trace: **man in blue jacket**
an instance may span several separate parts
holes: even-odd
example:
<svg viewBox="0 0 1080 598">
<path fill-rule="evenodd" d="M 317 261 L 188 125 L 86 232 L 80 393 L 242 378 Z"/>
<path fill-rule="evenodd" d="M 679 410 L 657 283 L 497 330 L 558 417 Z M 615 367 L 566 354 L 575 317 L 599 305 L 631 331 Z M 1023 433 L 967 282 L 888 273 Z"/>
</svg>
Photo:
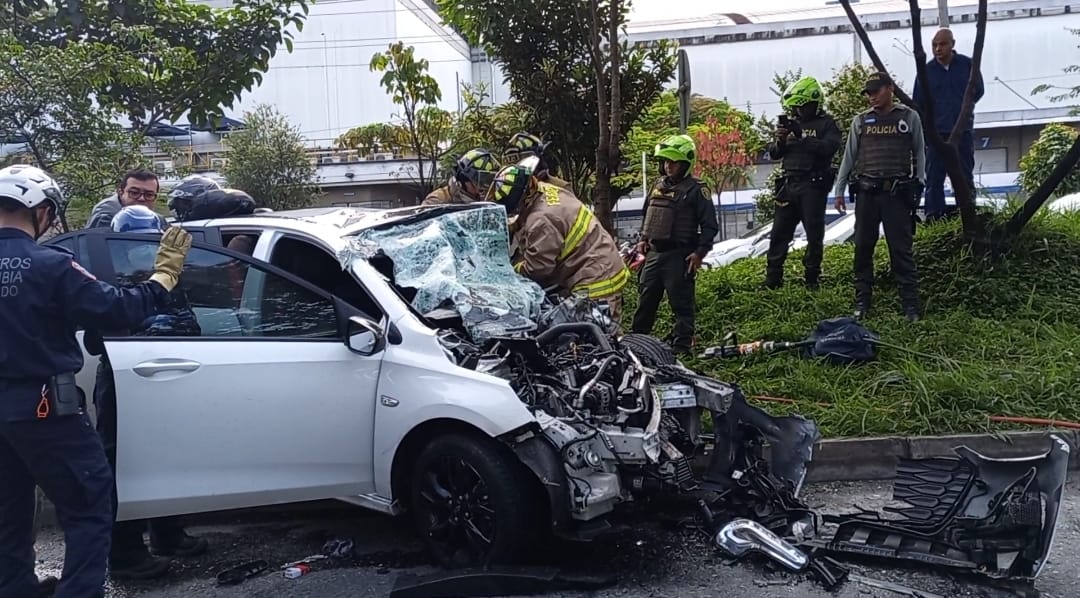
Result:
<svg viewBox="0 0 1080 598">
<path fill-rule="evenodd" d="M 967 85 L 971 74 L 972 59 L 955 51 L 955 40 L 950 29 L 940 29 L 931 40 L 934 58 L 927 63 L 927 76 L 930 98 L 916 80 L 912 99 L 925 116 L 928 101 L 933 101 L 934 125 L 943 139 L 947 140 L 960 114 Z M 926 150 L 926 167 L 925 214 L 927 222 L 945 216 L 944 180 L 947 173 L 942 156 L 928 143 Z M 962 126 L 958 147 L 961 166 L 970 186 L 974 189 L 974 148 L 973 135 L 974 111 Z M 976 80 L 974 99 L 977 103 L 985 93 L 981 74 Z M 957 181 L 953 181 L 954 189 Z"/>
</svg>

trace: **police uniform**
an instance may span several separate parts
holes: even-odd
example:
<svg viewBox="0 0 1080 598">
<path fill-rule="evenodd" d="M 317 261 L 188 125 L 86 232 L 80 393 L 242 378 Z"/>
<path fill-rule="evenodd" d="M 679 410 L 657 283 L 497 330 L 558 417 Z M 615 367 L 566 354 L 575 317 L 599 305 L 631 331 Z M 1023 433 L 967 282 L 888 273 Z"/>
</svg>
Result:
<svg viewBox="0 0 1080 598">
<path fill-rule="evenodd" d="M 665 176 L 658 180 L 647 196 L 641 238 L 648 241 L 650 248 L 639 276 L 639 304 L 632 323 L 633 332 L 651 334 L 660 302 L 666 292 L 675 316 L 675 324 L 672 336 L 672 347 L 677 352 L 689 351 L 692 345 L 695 327 L 695 289 L 696 273 L 688 273 L 687 257 L 695 251 L 702 259 L 710 252 L 719 229 L 714 205 L 705 187 L 696 179 L 689 175 L 675 182 Z"/>
<path fill-rule="evenodd" d="M 68 416 L 52 413 L 46 391 L 49 380 L 58 375 L 72 375 L 83 367 L 83 353 L 75 337 L 76 326 L 111 328 L 135 326 L 158 311 L 167 302 L 168 292 L 158 282 L 147 282 L 130 289 L 119 290 L 98 280 L 82 268 L 64 248 L 40 246 L 29 234 L 13 228 L 0 228 L 0 365 L 0 501 L 0 596 L 32 596 L 36 591 L 32 537 L 35 485 L 40 486 L 54 505 L 66 539 L 64 571 L 56 596 L 102 597 L 113 518 L 113 478 L 103 447 L 84 410 Z"/>
<path fill-rule="evenodd" d="M 853 118 L 843 161 L 838 174 L 836 194 L 841 197 L 849 183 L 855 203 L 855 292 L 856 314 L 861 316 L 871 307 L 874 276 L 873 256 L 879 233 L 879 226 L 883 227 L 889 248 L 890 259 L 905 314 L 911 319 L 917 319 L 921 310 L 918 295 L 917 272 L 912 250 L 913 238 L 912 217 L 925 176 L 925 159 L 922 126 L 918 113 L 895 102 L 887 111 L 868 110 Z"/>
<path fill-rule="evenodd" d="M 803 259 L 806 284 L 814 287 L 819 281 L 823 249 L 826 203 L 835 178 L 831 163 L 843 140 L 841 132 L 833 118 L 820 110 L 815 117 L 800 124 L 802 136 L 769 146 L 769 153 L 774 158 L 782 158 L 783 175 L 778 183 L 775 195 L 775 213 L 767 256 L 766 286 L 779 287 L 783 280 L 783 268 L 796 227 L 801 222 L 806 233 L 807 249 Z"/>
</svg>

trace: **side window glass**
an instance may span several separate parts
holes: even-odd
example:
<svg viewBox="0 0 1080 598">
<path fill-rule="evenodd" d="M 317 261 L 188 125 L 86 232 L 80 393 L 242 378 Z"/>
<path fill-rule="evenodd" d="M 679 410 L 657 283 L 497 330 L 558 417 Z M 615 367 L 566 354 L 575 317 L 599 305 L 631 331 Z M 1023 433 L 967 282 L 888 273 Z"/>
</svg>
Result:
<svg viewBox="0 0 1080 598">
<path fill-rule="evenodd" d="M 171 293 L 171 304 L 166 313 L 150 318 L 134 335 L 169 336 L 295 338 L 337 338 L 338 330 L 335 306 L 331 300 L 257 266 L 214 251 L 193 247 L 189 253 L 178 285 Z M 122 286 L 137 284 L 148 279 L 152 272 L 158 245 L 141 240 L 109 239 L 107 243 L 118 284 Z"/>
</svg>

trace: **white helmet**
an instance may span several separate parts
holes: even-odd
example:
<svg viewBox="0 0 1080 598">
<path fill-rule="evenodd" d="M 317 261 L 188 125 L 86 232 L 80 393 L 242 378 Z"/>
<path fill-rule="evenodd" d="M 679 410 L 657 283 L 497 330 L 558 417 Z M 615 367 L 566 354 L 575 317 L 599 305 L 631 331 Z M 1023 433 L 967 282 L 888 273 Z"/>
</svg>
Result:
<svg viewBox="0 0 1080 598">
<path fill-rule="evenodd" d="M 35 208 L 45 202 L 51 202 L 54 206 L 57 216 L 63 213 L 67 203 L 63 196 L 59 187 L 53 179 L 41 169 L 33 166 L 19 164 L 0 169 L 0 198 L 10 198 L 29 208 Z"/>
</svg>

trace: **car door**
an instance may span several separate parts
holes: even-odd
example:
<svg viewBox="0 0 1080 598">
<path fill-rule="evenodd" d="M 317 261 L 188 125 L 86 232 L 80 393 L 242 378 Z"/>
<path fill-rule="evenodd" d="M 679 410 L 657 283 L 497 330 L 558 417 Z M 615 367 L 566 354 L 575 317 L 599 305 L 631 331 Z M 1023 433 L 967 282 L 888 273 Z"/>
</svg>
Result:
<svg viewBox="0 0 1080 598">
<path fill-rule="evenodd" d="M 188 303 L 198 325 L 196 336 L 181 336 L 166 325 L 148 329 L 157 335 L 105 336 L 105 348 L 112 366 L 117 394 L 117 463 L 118 519 L 124 520 L 363 494 L 373 491 L 372 436 L 376 393 L 381 363 L 380 354 L 364 357 L 349 351 L 339 330 L 339 310 L 358 313 L 326 293 L 271 266 L 220 247 L 194 243 L 174 295 Z M 149 275 L 156 250 L 155 240 L 115 236 L 105 240 L 118 283 L 137 283 Z M 383 323 L 382 314 L 364 313 L 370 319 Z"/>
</svg>

